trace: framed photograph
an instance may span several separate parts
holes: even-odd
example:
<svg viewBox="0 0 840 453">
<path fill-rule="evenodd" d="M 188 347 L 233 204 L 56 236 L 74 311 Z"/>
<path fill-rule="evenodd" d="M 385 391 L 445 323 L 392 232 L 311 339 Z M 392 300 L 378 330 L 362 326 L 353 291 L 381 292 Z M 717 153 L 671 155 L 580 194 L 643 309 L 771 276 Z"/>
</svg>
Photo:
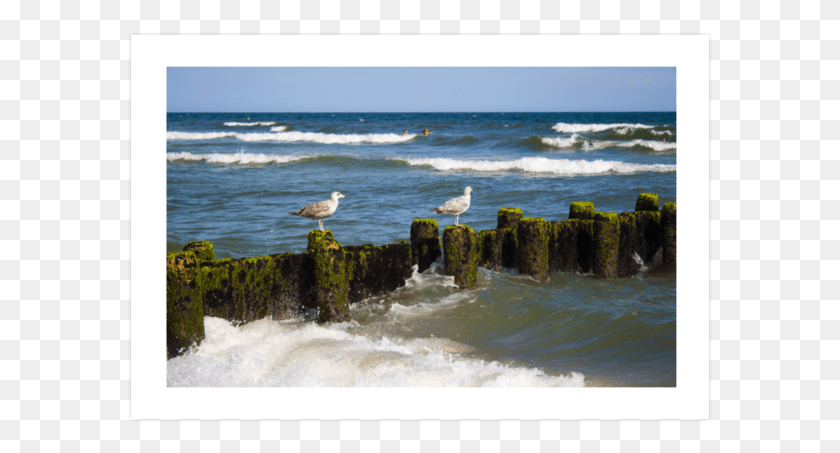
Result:
<svg viewBox="0 0 840 453">
<path fill-rule="evenodd" d="M 700 419 L 709 417 L 708 39 L 704 36 L 136 36 L 132 38 L 132 419 Z"/>
</svg>

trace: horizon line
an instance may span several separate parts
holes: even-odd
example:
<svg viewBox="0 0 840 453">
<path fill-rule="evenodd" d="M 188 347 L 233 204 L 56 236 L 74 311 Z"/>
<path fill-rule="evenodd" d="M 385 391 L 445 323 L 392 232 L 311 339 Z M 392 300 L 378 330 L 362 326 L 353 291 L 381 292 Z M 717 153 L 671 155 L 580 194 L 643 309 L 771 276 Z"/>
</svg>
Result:
<svg viewBox="0 0 840 453">
<path fill-rule="evenodd" d="M 676 111 L 664 110 L 622 110 L 600 111 L 584 111 L 580 110 L 568 111 L 555 111 L 550 111 L 168 111 L 165 113 L 217 113 L 221 114 L 232 113 L 295 113 L 299 114 L 318 113 L 677 113 Z"/>
</svg>

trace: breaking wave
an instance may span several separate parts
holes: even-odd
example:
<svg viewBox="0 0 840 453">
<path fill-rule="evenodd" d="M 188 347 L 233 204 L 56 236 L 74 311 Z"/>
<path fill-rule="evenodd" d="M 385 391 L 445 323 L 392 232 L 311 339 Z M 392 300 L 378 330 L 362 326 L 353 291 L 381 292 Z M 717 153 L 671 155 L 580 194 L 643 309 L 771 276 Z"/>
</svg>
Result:
<svg viewBox="0 0 840 453">
<path fill-rule="evenodd" d="M 583 149 L 587 151 L 612 147 L 632 148 L 636 147 L 641 148 L 646 148 L 654 151 L 661 152 L 676 151 L 677 147 L 677 142 L 664 142 L 649 140 L 635 139 L 637 140 L 623 141 L 596 141 L 584 142 Z"/>
<path fill-rule="evenodd" d="M 413 166 L 428 166 L 438 170 L 469 170 L 487 172 L 515 170 L 536 173 L 549 173 L 561 175 L 587 175 L 609 173 L 668 172 L 676 171 L 676 165 L 655 164 L 651 165 L 634 164 L 614 161 L 594 160 L 595 161 L 559 159 L 550 159 L 539 157 L 531 157 L 507 161 L 465 160 L 460 160 L 448 158 L 409 158 L 399 159 Z"/>
<path fill-rule="evenodd" d="M 557 123 L 551 128 L 557 132 L 564 133 L 589 132 L 600 132 L 613 129 L 622 129 L 626 128 L 643 129 L 651 129 L 658 126 L 639 124 L 618 123 L 612 124 L 599 124 Z"/>
<path fill-rule="evenodd" d="M 569 138 L 553 137 L 545 137 L 541 139 L 542 143 L 552 146 L 556 147 L 565 148 L 571 147 L 583 144 L 586 140 L 578 134 L 572 134 Z"/>
<path fill-rule="evenodd" d="M 536 387 L 584 387 L 584 375 L 574 372 L 568 375 L 548 376 L 541 369 L 503 365 L 498 362 L 467 358 L 460 355 L 472 351 L 469 346 L 443 338 L 402 339 L 383 336 L 376 338 L 348 333 L 348 323 L 320 325 L 298 321 L 276 321 L 265 319 L 236 327 L 220 318 L 204 317 L 205 336 L 202 344 L 189 354 L 167 361 L 167 385 L 171 387 L 195 386 L 210 387 L 493 387 L 501 386 Z"/>
<path fill-rule="evenodd" d="M 257 154 L 241 152 L 232 154 L 221 154 L 217 153 L 209 154 L 194 154 L 187 152 L 174 153 L 171 152 L 167 154 L 167 161 L 177 161 L 181 160 L 192 161 L 205 161 L 209 163 L 236 164 L 254 164 L 277 163 L 286 163 L 312 157 L 313 156 L 298 156 L 276 155 Z"/>
<path fill-rule="evenodd" d="M 646 148 L 657 152 L 670 151 L 675 151 L 677 147 L 677 142 L 664 142 L 649 140 L 638 139 L 626 141 L 610 141 L 588 140 L 574 133 L 571 137 L 563 138 L 546 137 L 542 138 L 542 143 L 555 147 L 563 148 L 580 147 L 585 151 L 589 151 L 607 148 L 613 148 L 617 147 L 626 148 Z"/>
</svg>

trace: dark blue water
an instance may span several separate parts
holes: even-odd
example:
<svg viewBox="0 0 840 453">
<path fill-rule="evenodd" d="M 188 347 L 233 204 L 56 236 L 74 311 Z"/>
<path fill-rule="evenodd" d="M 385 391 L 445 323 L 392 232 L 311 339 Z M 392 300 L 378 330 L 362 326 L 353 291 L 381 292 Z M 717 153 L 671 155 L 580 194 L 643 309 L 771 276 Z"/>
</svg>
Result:
<svg viewBox="0 0 840 453">
<path fill-rule="evenodd" d="M 429 210 L 462 193 L 465 186 L 473 187 L 471 207 L 459 220 L 477 230 L 495 228 L 498 209 L 507 206 L 523 208 L 525 215 L 557 220 L 566 219 L 571 201 L 593 201 L 598 211 L 632 211 L 639 192 L 659 193 L 661 203 L 676 201 L 676 113 L 614 113 L 252 113 L 169 113 L 167 120 L 167 239 L 172 250 L 191 240 L 212 240 L 218 257 L 241 257 L 305 250 L 307 232 L 318 226 L 317 222 L 287 214 L 308 204 L 327 199 L 333 190 L 345 194 L 335 214 L 324 222 L 342 244 L 382 244 L 407 239 L 413 218 L 437 218 L 442 228 L 453 223 L 452 215 L 436 215 Z M 482 310 L 485 319 L 473 312 L 454 325 L 438 322 L 421 329 L 395 335 L 442 336 L 476 347 L 475 357 L 537 367 L 549 374 L 582 372 L 591 385 L 675 385 L 675 280 L 673 270 L 606 282 L 584 276 L 557 274 L 548 285 L 533 285 L 526 300 L 519 296 L 517 276 L 486 274 L 475 291 L 478 302 L 502 311 Z M 464 325 L 483 325 L 494 320 L 493 327 L 468 339 L 451 338 L 469 331 Z M 421 291 L 399 302 L 409 306 L 431 296 Z M 519 321 L 499 324 L 496 319 L 515 319 Z M 421 135 L 425 127 L 434 134 Z"/>
</svg>

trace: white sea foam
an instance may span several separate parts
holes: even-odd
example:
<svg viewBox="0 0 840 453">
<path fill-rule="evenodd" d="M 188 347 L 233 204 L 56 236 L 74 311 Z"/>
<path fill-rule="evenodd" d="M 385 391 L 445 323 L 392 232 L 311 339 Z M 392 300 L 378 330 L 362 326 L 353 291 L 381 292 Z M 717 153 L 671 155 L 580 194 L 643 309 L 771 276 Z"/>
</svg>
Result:
<svg viewBox="0 0 840 453">
<path fill-rule="evenodd" d="M 673 135 L 673 133 L 671 131 L 667 130 L 660 131 L 654 130 L 649 131 L 655 135 Z"/>
<path fill-rule="evenodd" d="M 172 131 L 167 133 L 167 140 L 202 140 L 215 139 L 227 137 L 232 137 L 238 134 L 231 132 L 209 132 L 205 133 L 195 132 L 184 132 Z"/>
<path fill-rule="evenodd" d="M 167 140 L 204 140 L 231 137 L 244 141 L 307 142 L 312 142 L 326 144 L 380 143 L 396 143 L 403 142 L 413 139 L 417 135 L 377 134 L 330 134 L 294 131 L 290 132 L 252 133 L 217 132 L 201 133 L 172 131 L 167 133 Z"/>
<path fill-rule="evenodd" d="M 284 163 L 296 161 L 310 156 L 269 155 L 240 152 L 232 154 L 221 154 L 217 153 L 209 154 L 195 154 L 187 152 L 182 152 L 178 153 L 167 153 L 167 161 L 187 160 L 198 161 L 202 160 L 208 163 L 235 164 L 253 164 L 276 163 Z"/>
<path fill-rule="evenodd" d="M 584 375 L 574 372 L 566 376 L 547 376 L 541 369 L 507 366 L 499 363 L 467 358 L 457 355 L 470 352 L 471 347 L 448 339 L 426 338 L 407 340 L 386 337 L 370 338 L 348 332 L 347 325 L 339 326 L 297 322 L 277 322 L 266 319 L 236 327 L 221 318 L 204 317 L 206 339 L 190 354 L 167 361 L 167 386 L 237 387 L 268 386 L 438 387 L 551 386 L 584 386 Z"/>
<path fill-rule="evenodd" d="M 531 157 L 514 160 L 500 161 L 461 160 L 446 158 L 414 158 L 396 159 L 404 161 L 413 166 L 430 166 L 438 170 L 455 170 L 492 171 L 519 170 L 536 173 L 550 173 L 564 175 L 583 175 L 607 173 L 664 172 L 676 171 L 676 165 L 667 165 L 661 164 L 645 165 L 611 161 L 597 160 L 593 161 L 560 159 L 550 159 L 539 157 Z"/>
<path fill-rule="evenodd" d="M 598 124 L 558 123 L 551 128 L 554 130 L 561 133 L 584 132 L 599 132 L 612 129 L 635 128 L 640 128 L 649 129 L 655 127 L 650 125 L 621 123 L 609 124 Z M 625 132 L 620 132 L 624 134 Z"/>
<path fill-rule="evenodd" d="M 277 124 L 277 122 L 253 122 L 249 123 L 235 122 L 227 122 L 223 124 L 226 126 L 271 126 Z"/>
<path fill-rule="evenodd" d="M 285 126 L 275 126 L 270 129 L 271 132 L 281 132 L 287 129 L 289 127 Z"/>
</svg>

